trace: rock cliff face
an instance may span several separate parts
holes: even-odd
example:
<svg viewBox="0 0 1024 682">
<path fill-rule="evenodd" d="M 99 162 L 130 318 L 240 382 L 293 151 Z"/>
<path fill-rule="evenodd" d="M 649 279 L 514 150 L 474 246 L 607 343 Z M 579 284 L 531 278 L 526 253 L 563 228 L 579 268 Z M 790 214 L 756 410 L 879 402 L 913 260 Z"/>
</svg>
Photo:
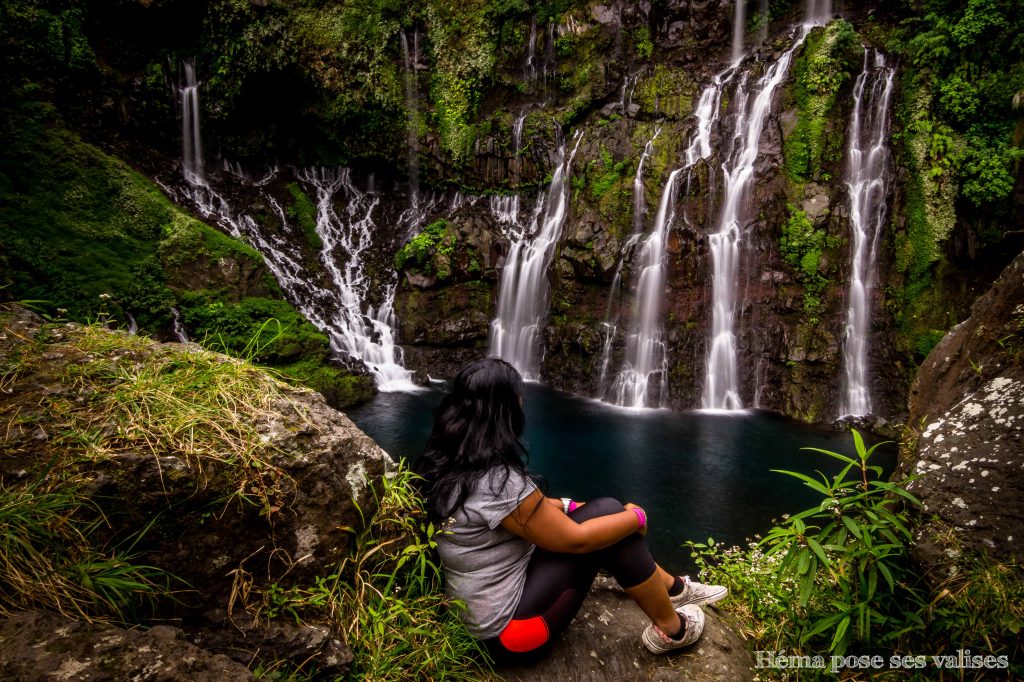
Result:
<svg viewBox="0 0 1024 682">
<path fill-rule="evenodd" d="M 265 237 L 260 249 L 286 252 L 292 299 L 326 319 L 349 315 L 362 321 L 365 336 L 379 338 L 384 321 L 395 330 L 406 363 L 420 378 L 449 376 L 466 362 L 488 353 L 488 325 L 495 316 L 498 284 L 511 243 L 529 229 L 535 199 L 549 186 L 562 140 L 583 132 L 570 179 L 569 212 L 551 264 L 549 314 L 541 325 L 542 379 L 559 389 L 601 399 L 622 367 L 639 279 L 639 236 L 648 234 L 670 173 L 686 164 L 704 90 L 719 76 L 723 85 L 711 113 L 722 121 L 707 141 L 711 149 L 689 168 L 672 201 L 663 299 L 660 309 L 667 367 L 656 378 L 668 407 L 686 409 L 702 406 L 714 310 L 711 238 L 720 228 L 725 190 L 722 168 L 735 154 L 738 115 L 753 84 L 783 60 L 798 40 L 802 3 L 775 4 L 763 29 L 746 36 L 743 61 L 730 72 L 733 0 L 647 3 L 575 2 L 558 9 L 528 5 L 506 11 L 478 33 L 494 43 L 475 44 L 471 26 L 458 36 L 447 31 L 458 19 L 437 8 L 377 22 L 381 40 L 372 55 L 323 56 L 319 23 L 274 2 L 241 8 L 223 35 L 197 23 L 187 34 L 211 39 L 197 62 L 207 147 L 224 157 L 207 159 L 207 181 L 231 204 L 211 209 L 190 199 L 172 158 L 179 147 L 148 133 L 125 145 L 150 144 L 168 155 L 148 167 L 175 198 L 231 231 L 244 222 Z M 861 3 L 834 3 L 844 18 L 813 29 L 798 45 L 769 105 L 739 223 L 734 336 L 740 402 L 809 421 L 830 422 L 840 415 L 851 256 L 849 193 L 844 181 L 855 80 L 867 46 L 885 41 L 885 26 L 898 20 Z M 913 114 L 934 99 L 918 82 L 901 93 L 903 71 L 895 83 L 903 116 L 892 115 L 892 130 L 910 143 L 893 146 L 885 223 L 877 243 L 867 360 L 874 415 L 902 421 L 914 366 L 990 277 L 964 278 L 975 265 L 976 228 L 956 222 L 955 188 L 948 174 L 939 178 Z M 164 101 L 151 103 L 153 124 L 173 128 L 181 75 L 153 60 L 143 84 L 151 99 L 164 86 Z M 321 207 L 369 230 L 348 252 L 317 231 Z M 360 301 L 326 295 L 339 268 L 362 267 Z M 253 50 L 252 77 L 223 73 L 222 46 Z M 297 60 L 285 62 L 253 37 L 285 34 L 300 40 Z M 346 165 L 347 188 L 320 202 L 322 165 Z M 214 282 L 255 288 L 250 272 L 220 272 L 215 264 L 195 263 L 198 270 L 209 264 Z M 256 89 L 281 96 L 268 110 L 250 106 Z M 374 75 L 363 100 L 349 84 L 364 72 Z M 118 104 L 129 114 L 142 106 L 137 92 Z M 515 198 L 520 208 L 514 221 L 501 205 Z M 939 291 L 923 303 L 922 282 Z M 244 174 L 233 159 L 245 159 L 254 172 Z M 125 26 L 147 13 L 138 7 Z M 377 319 L 393 303 L 394 317 Z M 138 46 L 151 59 L 153 46 Z"/>
<path fill-rule="evenodd" d="M 971 316 L 948 333 L 926 359 L 914 383 L 911 395 L 909 426 L 919 433 L 916 446 L 900 454 L 902 472 L 920 477 L 907 486 L 923 503 L 915 555 L 927 568 L 937 569 L 955 558 L 945 552 L 959 546 L 968 550 L 989 553 L 1004 559 L 1020 558 L 1024 528 L 1020 512 L 1024 499 L 1024 373 L 1024 253 L 1003 272 L 990 290 L 973 305 Z"/>
<path fill-rule="evenodd" d="M 550 314 L 543 332 L 542 380 L 562 390 L 601 398 L 622 363 L 639 274 L 637 240 L 649 233 L 670 171 L 686 163 L 686 147 L 695 134 L 697 99 L 714 74 L 727 66 L 724 55 L 718 64 L 708 55 L 722 55 L 722 8 L 715 3 L 683 3 L 665 10 L 655 42 L 665 50 L 654 64 L 636 64 L 618 88 L 606 87 L 621 67 L 608 65 L 595 87 L 591 113 L 575 127 L 584 133 L 572 172 L 569 214 L 550 271 Z M 844 24 L 816 29 L 794 56 L 795 64 L 776 95 L 755 162 L 753 188 L 744 207 L 736 309 L 740 393 L 745 405 L 765 408 L 810 421 L 830 421 L 839 415 L 850 248 L 846 187 L 833 181 L 842 176 L 853 79 L 842 80 L 817 114 L 827 149 L 819 152 L 810 169 L 789 172 L 794 163 L 790 142 L 803 133 L 794 126 L 804 104 L 799 93 L 811 59 L 826 59 L 838 69 L 856 70 L 864 54 L 857 43 L 831 48 Z M 498 278 L 512 231 L 482 199 L 465 212 L 450 214 L 453 240 L 447 251 L 474 251 L 483 271 L 452 270 L 448 277 L 424 277 L 422 264 L 407 266 L 397 294 L 396 311 L 410 366 L 453 369 L 487 351 L 485 319 L 493 318 Z M 728 124 L 711 142 L 711 154 L 688 172 L 669 208 L 675 215 L 668 237 L 666 293 L 661 310 L 668 357 L 666 405 L 678 409 L 701 407 L 711 315 L 712 270 L 709 235 L 717 231 L 724 190 L 718 168 L 727 160 L 726 141 L 734 133 Z M 873 390 L 878 416 L 900 416 L 910 369 L 893 350 L 894 321 L 883 303 L 880 286 L 872 291 L 875 319 L 870 341 Z M 528 229 L 535 192 L 514 188 L 516 158 L 487 151 L 514 147 L 507 136 L 503 144 L 479 146 L 476 166 L 498 167 L 499 184 L 510 183 L 519 202 L 518 229 Z M 814 271 L 806 275 L 783 254 L 782 228 L 798 214 L 819 241 Z M 744 79 L 755 80 L 793 44 L 794 35 L 783 35 L 743 63 Z M 721 95 L 721 119 L 735 118 L 741 78 L 734 78 Z M 898 284 L 889 256 L 883 253 L 877 263 L 884 285 Z M 427 270 L 448 272 L 439 247 L 427 249 Z M 551 139 L 541 136 L 545 154 L 531 157 L 530 167 L 552 163 Z M 597 21 L 578 29 L 582 36 L 611 29 Z M 642 157 L 645 165 L 639 176 L 641 204 L 636 204 L 634 184 Z M 605 347 L 610 321 L 619 327 L 608 352 Z M 558 118 L 567 110 L 556 103 L 543 111 Z M 466 296 L 469 284 L 491 295 Z M 437 310 L 445 311 L 444 321 L 436 323 Z M 527 124 L 540 114 L 531 109 Z"/>
</svg>

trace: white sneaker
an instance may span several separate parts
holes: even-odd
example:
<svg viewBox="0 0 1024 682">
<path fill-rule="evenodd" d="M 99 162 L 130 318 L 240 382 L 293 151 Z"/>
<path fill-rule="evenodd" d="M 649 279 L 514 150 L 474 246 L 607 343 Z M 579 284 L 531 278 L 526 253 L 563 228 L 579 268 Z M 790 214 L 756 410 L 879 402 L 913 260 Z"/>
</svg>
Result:
<svg viewBox="0 0 1024 682">
<path fill-rule="evenodd" d="M 678 595 L 669 597 L 673 606 L 678 607 L 690 604 L 697 605 L 713 604 L 725 598 L 728 594 L 728 590 L 725 586 L 713 585 L 708 585 L 692 581 L 688 576 L 681 576 L 684 583 L 684 588 Z"/>
<path fill-rule="evenodd" d="M 702 635 L 704 623 L 704 615 L 700 607 L 693 605 L 686 605 L 675 609 L 685 624 L 685 630 L 681 639 L 673 639 L 652 623 L 642 633 L 642 640 L 646 648 L 653 654 L 663 654 L 671 651 L 689 646 L 696 642 Z"/>
</svg>

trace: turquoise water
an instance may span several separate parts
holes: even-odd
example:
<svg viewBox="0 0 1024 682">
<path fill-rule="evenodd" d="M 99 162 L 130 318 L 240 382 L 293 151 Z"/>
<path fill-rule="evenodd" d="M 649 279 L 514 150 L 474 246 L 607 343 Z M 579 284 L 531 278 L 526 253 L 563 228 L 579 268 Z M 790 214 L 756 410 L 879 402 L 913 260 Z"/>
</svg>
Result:
<svg viewBox="0 0 1024 682">
<path fill-rule="evenodd" d="M 689 550 L 681 546 L 686 540 L 703 541 L 710 537 L 728 544 L 743 544 L 746 539 L 770 529 L 772 520 L 817 504 L 821 498 L 794 478 L 771 472 L 771 468 L 837 474 L 840 462 L 819 453 L 801 451 L 800 447 L 814 447 L 855 454 L 850 433 L 805 425 L 768 413 L 722 414 L 660 410 L 630 411 L 556 392 L 536 384 L 527 384 L 524 405 L 528 419 L 523 440 L 529 453 L 528 469 L 546 480 L 548 497 L 568 496 L 581 500 L 606 495 L 643 505 L 651 520 L 648 541 L 659 562 L 676 571 L 690 570 Z M 349 417 L 395 458 L 415 459 L 422 450 L 431 429 L 432 411 L 445 393 L 437 389 L 415 393 L 382 393 L 369 403 L 348 411 Z M 881 446 L 874 462 L 890 472 L 895 464 L 896 446 Z"/>
</svg>

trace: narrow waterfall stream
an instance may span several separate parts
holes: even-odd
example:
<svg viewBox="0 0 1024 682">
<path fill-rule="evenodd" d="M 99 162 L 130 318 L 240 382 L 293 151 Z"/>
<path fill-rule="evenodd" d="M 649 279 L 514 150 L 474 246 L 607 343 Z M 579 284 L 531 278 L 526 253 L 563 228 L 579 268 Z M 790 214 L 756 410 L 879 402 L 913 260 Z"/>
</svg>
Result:
<svg viewBox="0 0 1024 682">
<path fill-rule="evenodd" d="M 508 361 L 528 380 L 539 380 L 541 334 L 548 315 L 550 288 L 547 276 L 568 210 L 568 178 L 576 152 L 583 135 L 577 131 L 572 151 L 567 153 L 568 145 L 564 141 L 560 144 L 559 158 L 549 190 L 543 204 L 538 206 L 532 225 L 518 240 L 514 239 L 502 273 L 498 293 L 497 314 L 490 326 L 490 353 Z"/>
<path fill-rule="evenodd" d="M 418 37 L 414 30 L 413 39 L 413 49 L 411 50 L 404 30 L 399 32 L 403 58 L 404 82 L 404 96 L 407 115 L 407 172 L 408 176 L 410 209 L 414 213 L 418 212 L 419 206 L 419 141 L 417 115 L 418 117 L 418 91 L 416 71 L 418 56 Z"/>
<path fill-rule="evenodd" d="M 702 403 L 704 409 L 738 410 L 743 408 L 738 382 L 738 369 L 735 318 L 737 304 L 736 287 L 739 270 L 740 247 L 749 217 L 746 212 L 762 132 L 770 113 L 776 92 L 786 76 L 795 51 L 801 46 L 810 28 L 808 23 L 798 29 L 793 45 L 774 62 L 755 83 L 750 84 L 750 72 L 744 72 L 733 98 L 735 111 L 732 123 L 733 137 L 723 155 L 724 196 L 716 233 L 710 235 L 713 271 L 712 322 L 706 361 L 706 375 Z"/>
<path fill-rule="evenodd" d="M 265 234 L 255 218 L 232 207 L 226 197 L 207 182 L 203 167 L 199 120 L 198 85 L 191 62 L 185 62 L 186 83 L 180 94 L 184 103 L 182 120 L 184 197 L 203 216 L 216 222 L 228 233 L 257 250 L 292 304 L 315 326 L 327 335 L 334 354 L 362 362 L 372 374 L 379 391 L 417 390 L 410 371 L 403 367 L 401 349 L 395 345 L 392 329 L 394 324 L 393 303 L 397 278 L 379 289 L 377 305 L 370 304 L 370 283 L 365 271 L 364 252 L 370 247 L 375 229 L 373 214 L 380 196 L 355 188 L 348 168 L 296 170 L 297 177 L 317 199 L 316 232 L 322 244 L 318 259 L 329 276 L 331 287 L 324 287 L 309 275 L 301 246 L 306 240 L 298 227 L 290 224 L 287 213 L 266 187 L 278 174 L 276 168 L 256 182 L 226 162 L 224 170 L 258 193 L 280 223 L 280 231 Z M 176 320 L 175 333 L 185 330 Z M 339 214 L 335 205 L 345 206 Z"/>
<path fill-rule="evenodd" d="M 735 0 L 733 15 L 733 25 L 731 55 L 732 62 L 735 63 L 742 59 L 744 55 L 744 41 L 746 26 L 746 0 Z"/>
<path fill-rule="evenodd" d="M 874 283 L 875 263 L 879 237 L 888 215 L 887 197 L 892 176 L 888 143 L 889 133 L 889 112 L 895 74 L 895 69 L 887 65 L 883 54 L 866 49 L 862 71 L 854 86 L 855 103 L 850 126 L 848 157 L 845 180 L 850 194 L 850 228 L 853 245 L 849 283 L 847 321 L 844 338 L 844 391 L 840 404 L 840 416 L 864 416 L 871 413 L 872 403 L 869 385 L 868 350 L 868 332 L 871 308 L 870 293 Z"/>
<path fill-rule="evenodd" d="M 184 82 L 178 93 L 181 99 L 182 137 L 182 168 L 186 179 L 190 184 L 205 185 L 205 173 L 200 121 L 201 110 L 199 101 L 198 84 L 196 77 L 194 60 L 190 59 L 182 62 L 184 73 Z"/>
<path fill-rule="evenodd" d="M 647 211 L 643 179 L 644 165 L 653 152 L 654 142 L 660 133 L 660 126 L 646 144 L 639 160 L 633 183 L 633 202 L 632 233 L 623 246 L 609 290 L 605 318 L 603 324 L 604 338 L 602 346 L 601 368 L 598 386 L 598 395 L 607 400 L 608 377 L 614 340 L 618 329 L 621 293 L 621 272 L 625 261 L 632 253 L 633 248 L 639 239 L 645 222 Z"/>
<path fill-rule="evenodd" d="M 661 312 L 666 276 L 665 256 L 668 233 L 675 214 L 676 179 L 683 169 L 677 169 L 671 173 L 665 185 L 652 232 L 644 242 L 637 260 L 641 270 L 633 307 L 632 325 L 627 340 L 623 366 L 611 390 L 615 404 L 634 408 L 662 406 L 666 392 L 667 364 L 663 318 Z M 655 390 L 650 391 L 652 379 L 656 381 Z"/>
<path fill-rule="evenodd" d="M 371 285 L 365 269 L 364 253 L 371 245 L 376 226 L 372 216 L 380 198 L 360 191 L 352 183 L 349 169 L 307 169 L 299 173 L 299 179 L 316 190 L 317 213 L 316 226 L 322 245 L 320 261 L 329 273 L 340 303 L 334 319 L 338 342 L 345 353 L 363 362 L 373 374 L 379 391 L 415 389 L 410 373 L 402 364 L 401 349 L 396 346 L 392 331 L 394 323 L 393 306 L 397 276 L 380 288 L 380 299 L 376 308 L 368 303 Z M 339 214 L 335 208 L 339 192 L 345 197 L 344 210 Z"/>
</svg>

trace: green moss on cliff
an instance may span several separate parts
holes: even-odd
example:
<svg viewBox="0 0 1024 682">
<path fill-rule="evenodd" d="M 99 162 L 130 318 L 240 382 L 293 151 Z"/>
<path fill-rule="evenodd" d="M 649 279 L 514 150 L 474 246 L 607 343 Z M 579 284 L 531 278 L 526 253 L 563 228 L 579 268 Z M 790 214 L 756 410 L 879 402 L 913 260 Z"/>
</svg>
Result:
<svg viewBox="0 0 1024 682">
<path fill-rule="evenodd" d="M 633 93 L 633 102 L 640 106 L 641 113 L 647 116 L 664 116 L 675 119 L 683 119 L 692 113 L 692 102 L 697 87 L 690 75 L 683 70 L 669 64 L 657 63 L 650 73 L 640 78 Z"/>
<path fill-rule="evenodd" d="M 215 230 L 178 209 L 146 178 L 62 128 L 58 119 L 39 105 L 26 105 L 18 116 L 18 128 L 0 132 L 4 152 L 0 160 L 0 278 L 5 297 L 43 301 L 43 309 L 68 320 L 104 320 L 127 326 L 131 314 L 143 332 L 160 333 L 170 329 L 172 304 L 177 306 L 193 339 L 230 354 L 251 358 L 285 370 L 296 363 L 327 365 L 331 360 L 328 340 L 282 299 L 257 296 L 230 288 L 249 284 L 227 280 L 216 282 L 217 289 L 189 290 L 221 268 L 258 273 L 264 268 L 262 256 L 250 247 Z M 267 273 L 255 288 L 272 295 L 280 294 L 277 286 Z"/>
<path fill-rule="evenodd" d="M 287 209 L 288 216 L 297 223 L 302 230 L 311 248 L 315 251 L 319 251 L 322 247 L 322 241 L 317 231 L 317 216 L 318 212 L 316 204 L 304 193 L 297 183 L 288 183 L 287 190 L 292 198 L 292 202 Z"/>
<path fill-rule="evenodd" d="M 449 227 L 448 221 L 442 219 L 430 224 L 408 242 L 395 254 L 394 261 L 395 269 L 400 271 L 410 267 L 421 269 L 425 274 L 436 274 L 439 279 L 446 279 L 452 275 L 453 261 L 457 240 L 457 236 Z"/>
<path fill-rule="evenodd" d="M 850 78 L 861 52 L 857 36 L 851 25 L 844 20 L 836 20 L 823 29 L 811 31 L 793 66 L 793 96 L 796 106 L 796 126 L 785 139 L 784 150 L 787 173 L 792 181 L 802 183 L 811 180 L 828 180 L 822 174 L 824 165 L 838 161 L 842 154 L 842 123 L 837 121 L 837 98 L 840 90 Z"/>
<path fill-rule="evenodd" d="M 824 228 L 816 228 L 804 211 L 789 203 L 790 217 L 782 226 L 780 245 L 783 258 L 797 273 L 797 278 L 804 288 L 803 306 L 805 315 L 812 324 L 816 324 L 825 307 L 822 297 L 830 281 L 820 272 L 823 252 L 828 249 L 834 249 L 839 245 L 838 240 L 829 236 Z"/>
<path fill-rule="evenodd" d="M 950 160 L 964 144 L 952 129 L 930 118 L 929 109 L 932 96 L 926 77 L 911 69 L 904 78 L 901 101 L 897 104 L 896 114 L 902 126 L 903 160 L 909 176 L 905 186 L 905 228 L 896 235 L 894 246 L 897 270 L 903 275 L 903 287 L 893 291 L 896 319 L 899 326 L 901 351 L 922 360 L 941 334 L 957 321 L 952 301 L 941 294 L 937 272 L 946 269 L 945 245 L 956 224 L 956 187 Z"/>
</svg>

